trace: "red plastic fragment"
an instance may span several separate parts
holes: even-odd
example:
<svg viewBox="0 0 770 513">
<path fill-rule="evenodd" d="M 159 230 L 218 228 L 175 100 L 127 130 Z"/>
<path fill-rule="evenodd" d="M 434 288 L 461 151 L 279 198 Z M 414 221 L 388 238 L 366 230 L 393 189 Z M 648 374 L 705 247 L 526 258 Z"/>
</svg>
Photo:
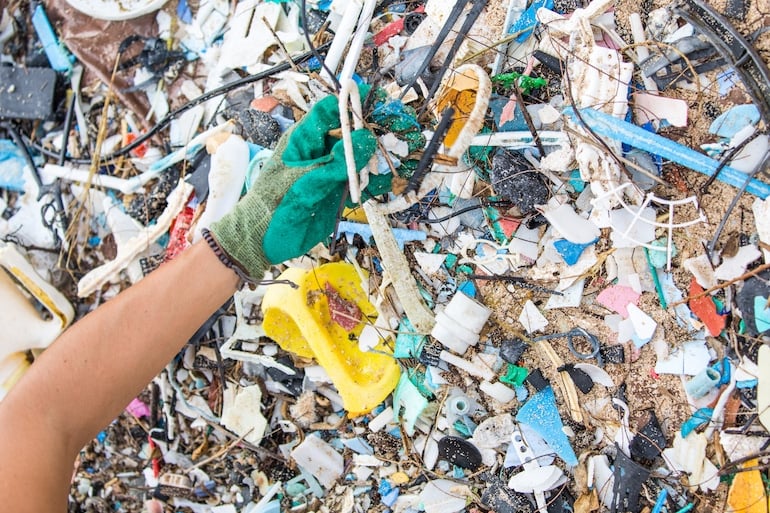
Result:
<svg viewBox="0 0 770 513">
<path fill-rule="evenodd" d="M 381 30 L 373 36 L 374 43 L 376 46 L 380 46 L 387 42 L 392 37 L 399 34 L 404 28 L 405 18 L 402 18 L 398 20 L 387 25 Z"/>
<path fill-rule="evenodd" d="M 354 329 L 360 322 L 363 314 L 356 304 L 345 299 L 327 282 L 325 286 L 325 290 L 328 302 L 331 319 L 347 331 Z"/>
<path fill-rule="evenodd" d="M 173 222 L 169 235 L 169 240 L 164 259 L 165 262 L 172 260 L 188 247 L 190 246 L 187 236 L 193 221 L 195 210 L 190 206 L 188 201 L 184 208 Z"/>
<path fill-rule="evenodd" d="M 690 299 L 689 306 L 694 315 L 705 324 L 711 336 L 716 337 L 722 332 L 726 325 L 726 316 L 717 314 L 716 306 L 710 296 L 706 295 L 695 299 Z M 691 280 L 690 291 L 690 297 L 692 298 L 702 293 L 704 290 L 697 282 L 694 276 Z"/>
<path fill-rule="evenodd" d="M 136 157 L 141 158 L 145 156 L 147 150 L 147 146 L 146 142 L 145 141 L 129 152 Z M 133 132 L 129 132 L 124 135 L 123 142 L 123 146 L 126 146 L 132 143 L 138 137 L 136 133 Z"/>
</svg>

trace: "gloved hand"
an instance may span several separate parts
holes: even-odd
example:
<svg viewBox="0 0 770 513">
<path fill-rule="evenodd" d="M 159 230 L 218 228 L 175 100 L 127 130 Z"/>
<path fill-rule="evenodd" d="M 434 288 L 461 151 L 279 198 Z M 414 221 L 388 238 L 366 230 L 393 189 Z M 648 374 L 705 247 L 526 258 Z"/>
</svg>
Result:
<svg viewBox="0 0 770 513">
<path fill-rule="evenodd" d="M 329 131 L 340 127 L 338 101 L 335 96 L 330 95 L 316 103 L 306 115 L 283 135 L 276 146 L 274 155 L 264 166 L 249 193 L 240 200 L 233 210 L 211 226 L 211 232 L 221 248 L 234 261 L 253 279 L 260 280 L 269 266 L 301 255 L 326 238 L 334 229 L 337 211 L 347 183 L 347 173 L 342 140 L 328 135 Z M 359 129 L 352 132 L 356 169 L 360 170 L 366 165 L 376 150 L 376 137 L 367 129 Z M 361 93 L 363 97 L 368 88 L 362 88 Z"/>
</svg>

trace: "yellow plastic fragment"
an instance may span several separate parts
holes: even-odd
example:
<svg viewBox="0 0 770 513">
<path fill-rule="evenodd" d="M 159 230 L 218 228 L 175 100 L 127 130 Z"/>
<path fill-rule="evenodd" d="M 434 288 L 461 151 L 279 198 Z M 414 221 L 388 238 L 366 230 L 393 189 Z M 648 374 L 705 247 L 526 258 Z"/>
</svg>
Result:
<svg viewBox="0 0 770 513">
<path fill-rule="evenodd" d="M 262 302 L 262 310 L 264 315 L 263 328 L 268 337 L 276 341 L 283 349 L 303 357 L 312 357 L 325 369 L 339 392 L 346 410 L 353 416 L 369 412 L 390 394 L 399 381 L 400 369 L 383 340 L 370 352 L 364 352 L 359 349 L 357 340 L 365 325 L 375 321 L 377 313 L 374 307 L 368 300 L 360 284 L 360 279 L 353 265 L 343 263 L 329 263 L 308 271 L 291 267 L 280 275 L 279 280 L 289 280 L 300 287 L 295 289 L 288 285 L 276 284 L 269 287 Z M 349 331 L 332 319 L 327 284 L 346 302 L 354 304 L 360 311 L 360 321 Z"/>
<path fill-rule="evenodd" d="M 438 96 L 437 109 L 439 113 L 451 105 L 455 110 L 452 123 L 446 134 L 444 142 L 447 147 L 453 146 L 461 131 L 467 123 L 476 103 L 476 97 L 479 86 L 479 80 L 473 71 L 469 69 L 461 73 L 454 73 L 450 75 Z"/>
<path fill-rule="evenodd" d="M 732 483 L 728 494 L 727 505 L 727 513 L 768 513 L 768 501 L 766 497 L 763 481 L 759 470 L 750 470 L 737 473 Z M 744 463 L 744 468 L 756 467 L 760 461 L 757 458 Z"/>
<path fill-rule="evenodd" d="M 410 480 L 407 474 L 403 472 L 396 472 L 389 477 L 389 479 L 394 485 L 398 486 L 404 484 Z"/>
</svg>

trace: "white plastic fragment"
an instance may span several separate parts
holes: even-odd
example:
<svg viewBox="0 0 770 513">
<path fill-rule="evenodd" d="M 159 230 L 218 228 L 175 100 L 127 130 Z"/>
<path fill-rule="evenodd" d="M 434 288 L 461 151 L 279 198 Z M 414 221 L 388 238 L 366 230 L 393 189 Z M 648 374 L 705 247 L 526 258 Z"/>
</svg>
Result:
<svg viewBox="0 0 770 513">
<path fill-rule="evenodd" d="M 169 230 L 171 223 L 183 208 L 193 190 L 193 186 L 181 180 L 176 188 L 170 193 L 167 199 L 167 205 L 155 224 L 146 227 L 138 234 L 130 239 L 123 247 L 119 247 L 116 258 L 90 271 L 78 282 L 78 297 L 87 297 L 107 282 L 116 278 L 118 273 L 123 269 L 140 253 Z"/>
<path fill-rule="evenodd" d="M 537 307 L 531 300 L 527 300 L 523 308 L 518 320 L 524 327 L 529 335 L 543 329 L 548 325 L 548 321 L 542 314 Z"/>
<path fill-rule="evenodd" d="M 442 267 L 447 255 L 438 253 L 415 252 L 414 256 L 419 266 L 425 273 L 430 275 L 436 273 Z"/>
<path fill-rule="evenodd" d="M 757 368 L 759 372 L 757 378 L 758 378 L 757 393 L 757 409 L 760 421 L 766 430 L 770 431 L 770 346 L 764 344 L 759 347 Z"/>
<path fill-rule="evenodd" d="M 672 470 L 686 473 L 689 485 L 692 490 L 699 488 L 705 492 L 716 489 L 719 484 L 720 478 L 719 471 L 706 456 L 706 448 L 709 441 L 703 433 L 693 432 L 684 439 L 677 429 L 672 447 L 663 450 L 664 459 Z"/>
<path fill-rule="evenodd" d="M 760 241 L 766 244 L 770 244 L 770 197 L 763 200 L 756 198 L 752 204 L 752 212 L 754 215 L 755 222 Z M 764 260 L 766 264 L 770 262 L 770 249 L 763 249 Z"/>
<path fill-rule="evenodd" d="M 544 215 L 549 222 L 564 238 L 573 243 L 578 244 L 587 244 L 599 237 L 600 231 L 598 227 L 590 221 L 578 215 L 570 204 L 564 203 L 559 203 L 558 200 L 550 199 L 548 204 L 539 208 L 540 212 Z"/>
<path fill-rule="evenodd" d="M 516 399 L 516 392 L 512 389 L 499 381 L 492 383 L 488 381 L 482 381 L 479 386 L 480 390 L 501 403 L 506 403 Z"/>
<path fill-rule="evenodd" d="M 220 219 L 235 206 L 241 195 L 249 161 L 249 149 L 247 143 L 238 135 L 230 134 L 225 141 L 217 146 L 211 158 L 211 164 L 208 177 L 209 189 L 205 210 L 196 223 L 193 241 L 196 242 L 201 239 L 201 231 Z"/>
<path fill-rule="evenodd" d="M 573 307 L 579 307 L 582 300 L 582 297 L 586 280 L 584 278 L 577 281 L 565 289 L 561 290 L 561 295 L 556 294 L 552 294 L 549 298 L 545 306 L 545 310 Z"/>
<path fill-rule="evenodd" d="M 67 3 L 79 11 L 92 17 L 103 20 L 116 21 L 129 20 L 155 11 L 159 9 L 165 4 L 167 0 L 67 0 Z"/>
<path fill-rule="evenodd" d="M 604 370 L 596 365 L 585 363 L 576 363 L 574 367 L 588 374 L 594 383 L 607 387 L 614 387 L 615 384 L 610 375 Z"/>
<path fill-rule="evenodd" d="M 683 261 L 683 267 L 693 275 L 700 286 L 706 289 L 717 286 L 718 281 L 713 268 L 708 257 L 704 252 L 696 257 L 688 258 Z"/>
<path fill-rule="evenodd" d="M 425 513 L 453 513 L 461 511 L 465 508 L 466 500 L 473 495 L 467 485 L 462 485 L 446 479 L 436 479 L 438 480 L 429 481 L 420 494 L 420 500 L 424 509 Z"/>
<path fill-rule="evenodd" d="M 381 412 L 369 422 L 368 427 L 372 432 L 378 432 L 388 424 L 393 422 L 394 418 L 394 412 L 392 406 L 389 406 Z"/>
<path fill-rule="evenodd" d="M 344 469 L 344 463 L 342 455 L 337 452 L 332 446 L 317 436 L 311 435 L 305 438 L 302 443 L 291 451 L 291 456 L 298 464 L 309 472 L 326 488 L 331 488 L 342 473 Z"/>
<path fill-rule="evenodd" d="M 460 354 L 464 353 L 470 345 L 476 345 L 480 333 L 491 314 L 491 310 L 482 304 L 459 291 L 453 297 L 444 310 L 436 315 L 436 322 L 430 334 L 437 339 L 446 347 Z"/>
<path fill-rule="evenodd" d="M 515 427 L 512 415 L 507 413 L 487 418 L 481 422 L 474 431 L 471 441 L 474 445 L 481 449 L 494 449 L 509 441 Z"/>
<path fill-rule="evenodd" d="M 629 317 L 633 325 L 637 338 L 642 345 L 650 340 L 651 340 L 657 326 L 657 323 L 648 315 L 631 302 L 626 307 L 629 314 Z"/>
<path fill-rule="evenodd" d="M 663 96 L 640 92 L 633 94 L 634 110 L 638 124 L 642 124 L 653 121 L 658 123 L 664 120 L 668 121 L 672 126 L 681 127 L 687 126 L 688 110 L 687 102 L 681 99 L 670 98 Z"/>
<path fill-rule="evenodd" d="M 720 280 L 731 280 L 744 274 L 749 264 L 760 258 L 762 254 L 756 246 L 752 245 L 747 245 L 740 247 L 735 255 L 731 257 L 725 257 L 722 262 L 715 270 L 715 277 Z"/>
<path fill-rule="evenodd" d="M 252 385 L 247 387 L 239 388 L 229 387 L 225 389 L 224 396 L 221 421 L 223 425 L 252 444 L 257 445 L 261 442 L 267 427 L 267 422 L 261 411 L 261 404 L 262 394 L 259 385 Z"/>
<path fill-rule="evenodd" d="M 704 339 L 697 339 L 685 342 L 664 358 L 659 357 L 655 366 L 655 372 L 659 374 L 676 374 L 695 375 L 701 371 L 711 360 L 711 355 Z"/>
<path fill-rule="evenodd" d="M 634 212 L 625 208 L 615 209 L 610 212 L 611 223 L 613 230 L 611 235 L 611 239 L 615 248 L 636 247 L 642 244 L 651 242 L 655 237 L 655 210 L 649 207 L 640 211 L 636 208 Z"/>
<path fill-rule="evenodd" d="M 489 368 L 481 366 L 457 356 L 443 349 L 440 354 L 440 359 L 473 375 L 489 381 L 495 378 L 495 373 Z"/>
</svg>

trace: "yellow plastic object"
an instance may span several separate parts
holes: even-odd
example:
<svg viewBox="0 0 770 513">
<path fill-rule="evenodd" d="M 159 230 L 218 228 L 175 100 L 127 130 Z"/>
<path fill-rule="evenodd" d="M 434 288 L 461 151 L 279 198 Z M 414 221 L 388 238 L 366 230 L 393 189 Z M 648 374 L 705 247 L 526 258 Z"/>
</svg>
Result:
<svg viewBox="0 0 770 513">
<path fill-rule="evenodd" d="M 768 509 L 768 501 L 765 492 L 764 484 L 759 470 L 749 470 L 736 473 L 735 477 L 731 485 L 728 495 L 726 511 L 737 513 L 767 513 Z M 744 468 L 749 468 L 756 467 L 759 463 L 759 459 L 754 459 L 744 463 Z"/>
<path fill-rule="evenodd" d="M 280 275 L 279 280 L 288 280 L 300 286 L 296 288 L 282 284 L 271 285 L 263 298 L 262 309 L 264 315 L 263 330 L 284 349 L 300 356 L 314 358 L 328 373 L 342 398 L 345 408 L 352 417 L 369 412 L 390 394 L 399 381 L 400 368 L 381 339 L 372 353 L 359 350 L 357 339 L 366 324 L 373 323 L 376 317 L 376 309 L 368 300 L 360 284 L 360 278 L 353 266 L 345 263 L 329 263 L 308 271 L 292 267 Z M 361 314 L 351 315 L 349 307 L 340 312 L 339 304 L 357 307 Z M 335 313 L 330 310 L 330 296 L 337 293 L 342 301 L 332 300 Z M 351 330 L 342 327 L 350 320 Z"/>
<path fill-rule="evenodd" d="M 479 79 L 472 70 L 466 70 L 461 73 L 452 73 L 442 86 L 437 103 L 437 112 L 441 113 L 445 108 L 452 106 L 455 110 L 453 120 L 443 142 L 448 147 L 453 146 L 469 119 L 475 107 L 479 85 Z"/>
</svg>

